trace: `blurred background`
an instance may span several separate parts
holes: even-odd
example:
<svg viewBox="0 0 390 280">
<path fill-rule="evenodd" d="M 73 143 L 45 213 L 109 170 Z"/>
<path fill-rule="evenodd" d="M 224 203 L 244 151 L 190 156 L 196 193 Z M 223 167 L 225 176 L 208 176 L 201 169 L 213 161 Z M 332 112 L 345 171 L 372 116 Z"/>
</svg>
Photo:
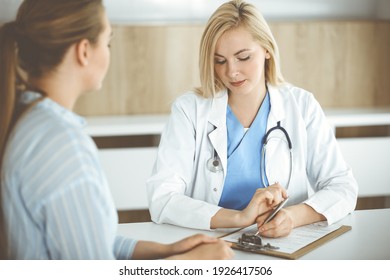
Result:
<svg viewBox="0 0 390 280">
<path fill-rule="evenodd" d="M 324 108 L 344 107 L 373 107 L 390 106 L 390 0 L 248 0 L 259 8 L 270 25 L 280 49 L 282 70 L 287 81 L 311 91 L 317 98 Z M 102 91 L 98 94 L 88 95 L 81 99 L 77 106 L 76 111 L 84 115 L 152 114 L 169 112 L 170 104 L 175 97 L 199 85 L 198 70 L 198 51 L 200 38 L 206 21 L 213 11 L 224 1 L 190 0 L 104 0 L 105 5 L 114 29 L 114 36 L 112 44 L 112 63 Z M 0 22 L 13 18 L 21 0 L 0 0 Z"/>
</svg>

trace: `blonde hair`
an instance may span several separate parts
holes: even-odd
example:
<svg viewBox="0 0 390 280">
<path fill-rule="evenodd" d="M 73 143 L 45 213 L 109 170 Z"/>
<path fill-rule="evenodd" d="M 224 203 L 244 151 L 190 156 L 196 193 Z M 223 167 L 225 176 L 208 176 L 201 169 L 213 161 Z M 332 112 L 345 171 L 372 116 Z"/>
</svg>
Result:
<svg viewBox="0 0 390 280">
<path fill-rule="evenodd" d="M 199 57 L 199 66 L 201 87 L 196 89 L 196 92 L 206 98 L 214 96 L 218 92 L 226 88 L 215 73 L 214 68 L 214 55 L 217 42 L 224 33 L 238 27 L 245 27 L 251 34 L 256 41 L 269 53 L 270 57 L 265 63 L 265 81 L 273 85 L 277 85 L 284 82 L 280 69 L 279 60 L 279 51 L 275 40 L 267 23 L 259 11 L 251 4 L 246 3 L 241 0 L 232 0 L 221 5 L 211 16 L 207 23 L 201 39 Z"/>
<path fill-rule="evenodd" d="M 18 103 L 18 94 L 28 86 L 26 78 L 38 78 L 53 70 L 59 65 L 69 47 L 83 39 L 87 39 L 93 44 L 97 43 L 98 37 L 104 28 L 102 18 L 104 8 L 101 0 L 24 0 L 20 7 L 15 21 L 7 23 L 0 27 L 0 150 L 0 175 L 2 170 L 2 163 L 7 140 L 11 131 L 21 113 Z M 1 254 L 5 246 L 5 233 L 1 232 L 4 227 L 0 224 L 0 242 Z M 0 207 L 1 205 L 1 190 L 0 192 Z M 0 223 L 3 218 L 0 214 Z"/>
</svg>

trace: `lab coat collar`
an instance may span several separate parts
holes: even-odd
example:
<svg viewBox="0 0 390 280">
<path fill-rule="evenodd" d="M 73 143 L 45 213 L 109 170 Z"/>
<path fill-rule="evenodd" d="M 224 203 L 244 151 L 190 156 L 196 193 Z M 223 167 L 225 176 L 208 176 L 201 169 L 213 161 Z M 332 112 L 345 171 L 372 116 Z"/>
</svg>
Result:
<svg viewBox="0 0 390 280">
<path fill-rule="evenodd" d="M 220 158 L 223 167 L 223 171 L 227 169 L 227 140 L 226 117 L 226 113 L 228 98 L 227 90 L 225 90 L 216 94 L 216 95 L 212 100 L 211 111 L 209 117 L 209 123 L 215 128 L 208 135 L 211 143 L 213 147 L 217 153 Z"/>
<path fill-rule="evenodd" d="M 226 123 L 226 111 L 228 100 L 228 95 L 227 90 L 224 90 L 216 94 L 214 98 L 212 98 L 212 106 L 209 118 L 209 122 L 217 128 L 225 125 Z"/>
<path fill-rule="evenodd" d="M 283 93 L 281 93 L 279 88 L 271 85 L 267 83 L 268 90 L 270 97 L 271 109 L 269 114 L 268 123 L 269 125 L 274 126 L 276 122 L 280 121 L 284 119 L 285 119 L 285 106 L 288 106 L 282 96 Z"/>
<path fill-rule="evenodd" d="M 221 127 L 226 125 L 226 111 L 228 100 L 228 94 L 226 89 L 216 94 L 216 95 L 212 100 L 212 105 L 211 112 L 209 118 L 209 122 L 217 128 Z M 282 121 L 285 117 L 285 106 L 287 106 L 281 92 L 279 88 L 269 84 L 267 84 L 268 90 L 270 97 L 271 109 L 269 118 L 273 121 Z"/>
<path fill-rule="evenodd" d="M 216 128 L 208 134 L 209 138 L 213 147 L 218 154 L 221 160 L 224 171 L 227 167 L 227 140 L 226 117 L 226 112 L 228 100 L 228 94 L 226 89 L 216 94 L 216 95 L 212 100 L 211 110 L 208 122 Z M 267 84 L 270 97 L 271 108 L 267 124 L 268 124 L 268 128 L 275 126 L 278 121 L 285 119 L 285 107 L 288 104 L 285 104 L 285 100 L 282 96 L 280 89 L 274 86 Z"/>
</svg>

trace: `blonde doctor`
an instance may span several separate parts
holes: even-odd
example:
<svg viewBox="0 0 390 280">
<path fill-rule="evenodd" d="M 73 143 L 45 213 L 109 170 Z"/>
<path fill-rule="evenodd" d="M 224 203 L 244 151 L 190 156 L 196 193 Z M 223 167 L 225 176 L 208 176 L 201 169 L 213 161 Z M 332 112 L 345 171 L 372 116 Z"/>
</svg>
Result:
<svg viewBox="0 0 390 280">
<path fill-rule="evenodd" d="M 257 223 L 261 235 L 275 237 L 288 235 L 294 227 L 322 221 L 326 224 L 332 224 L 354 210 L 357 198 L 357 185 L 350 168 L 344 160 L 320 106 L 311 93 L 284 82 L 279 66 L 277 45 L 265 20 L 253 5 L 237 0 L 222 4 L 209 19 L 201 40 L 200 51 L 200 73 L 201 87 L 178 98 L 172 106 L 171 116 L 161 137 L 157 158 L 151 177 L 147 181 L 148 198 L 152 220 L 157 223 L 168 223 L 190 228 L 207 229 L 230 227 L 242 227 Z M 289 200 L 284 208 L 269 222 L 263 225 L 267 212 L 288 196 Z"/>
</svg>

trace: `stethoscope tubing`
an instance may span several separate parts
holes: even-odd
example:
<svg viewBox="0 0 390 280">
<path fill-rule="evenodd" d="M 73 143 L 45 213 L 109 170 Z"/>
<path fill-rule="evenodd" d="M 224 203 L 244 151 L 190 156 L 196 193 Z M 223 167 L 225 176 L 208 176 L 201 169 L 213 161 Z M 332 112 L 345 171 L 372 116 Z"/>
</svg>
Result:
<svg viewBox="0 0 390 280">
<path fill-rule="evenodd" d="M 280 125 L 280 121 L 278 121 L 276 126 L 275 126 L 268 130 L 264 137 L 264 139 L 261 151 L 261 167 L 264 167 L 264 172 L 261 171 L 263 170 L 260 170 L 263 186 L 267 187 L 268 185 L 265 179 L 266 175 L 265 168 L 265 157 L 266 147 L 268 143 L 269 137 L 270 134 L 274 131 L 278 129 L 282 131 L 286 138 L 288 147 L 289 148 L 290 168 L 289 173 L 288 180 L 285 186 L 284 186 L 286 190 L 287 190 L 290 184 L 292 175 L 293 165 L 293 161 L 292 144 L 291 140 L 287 131 Z"/>
</svg>

